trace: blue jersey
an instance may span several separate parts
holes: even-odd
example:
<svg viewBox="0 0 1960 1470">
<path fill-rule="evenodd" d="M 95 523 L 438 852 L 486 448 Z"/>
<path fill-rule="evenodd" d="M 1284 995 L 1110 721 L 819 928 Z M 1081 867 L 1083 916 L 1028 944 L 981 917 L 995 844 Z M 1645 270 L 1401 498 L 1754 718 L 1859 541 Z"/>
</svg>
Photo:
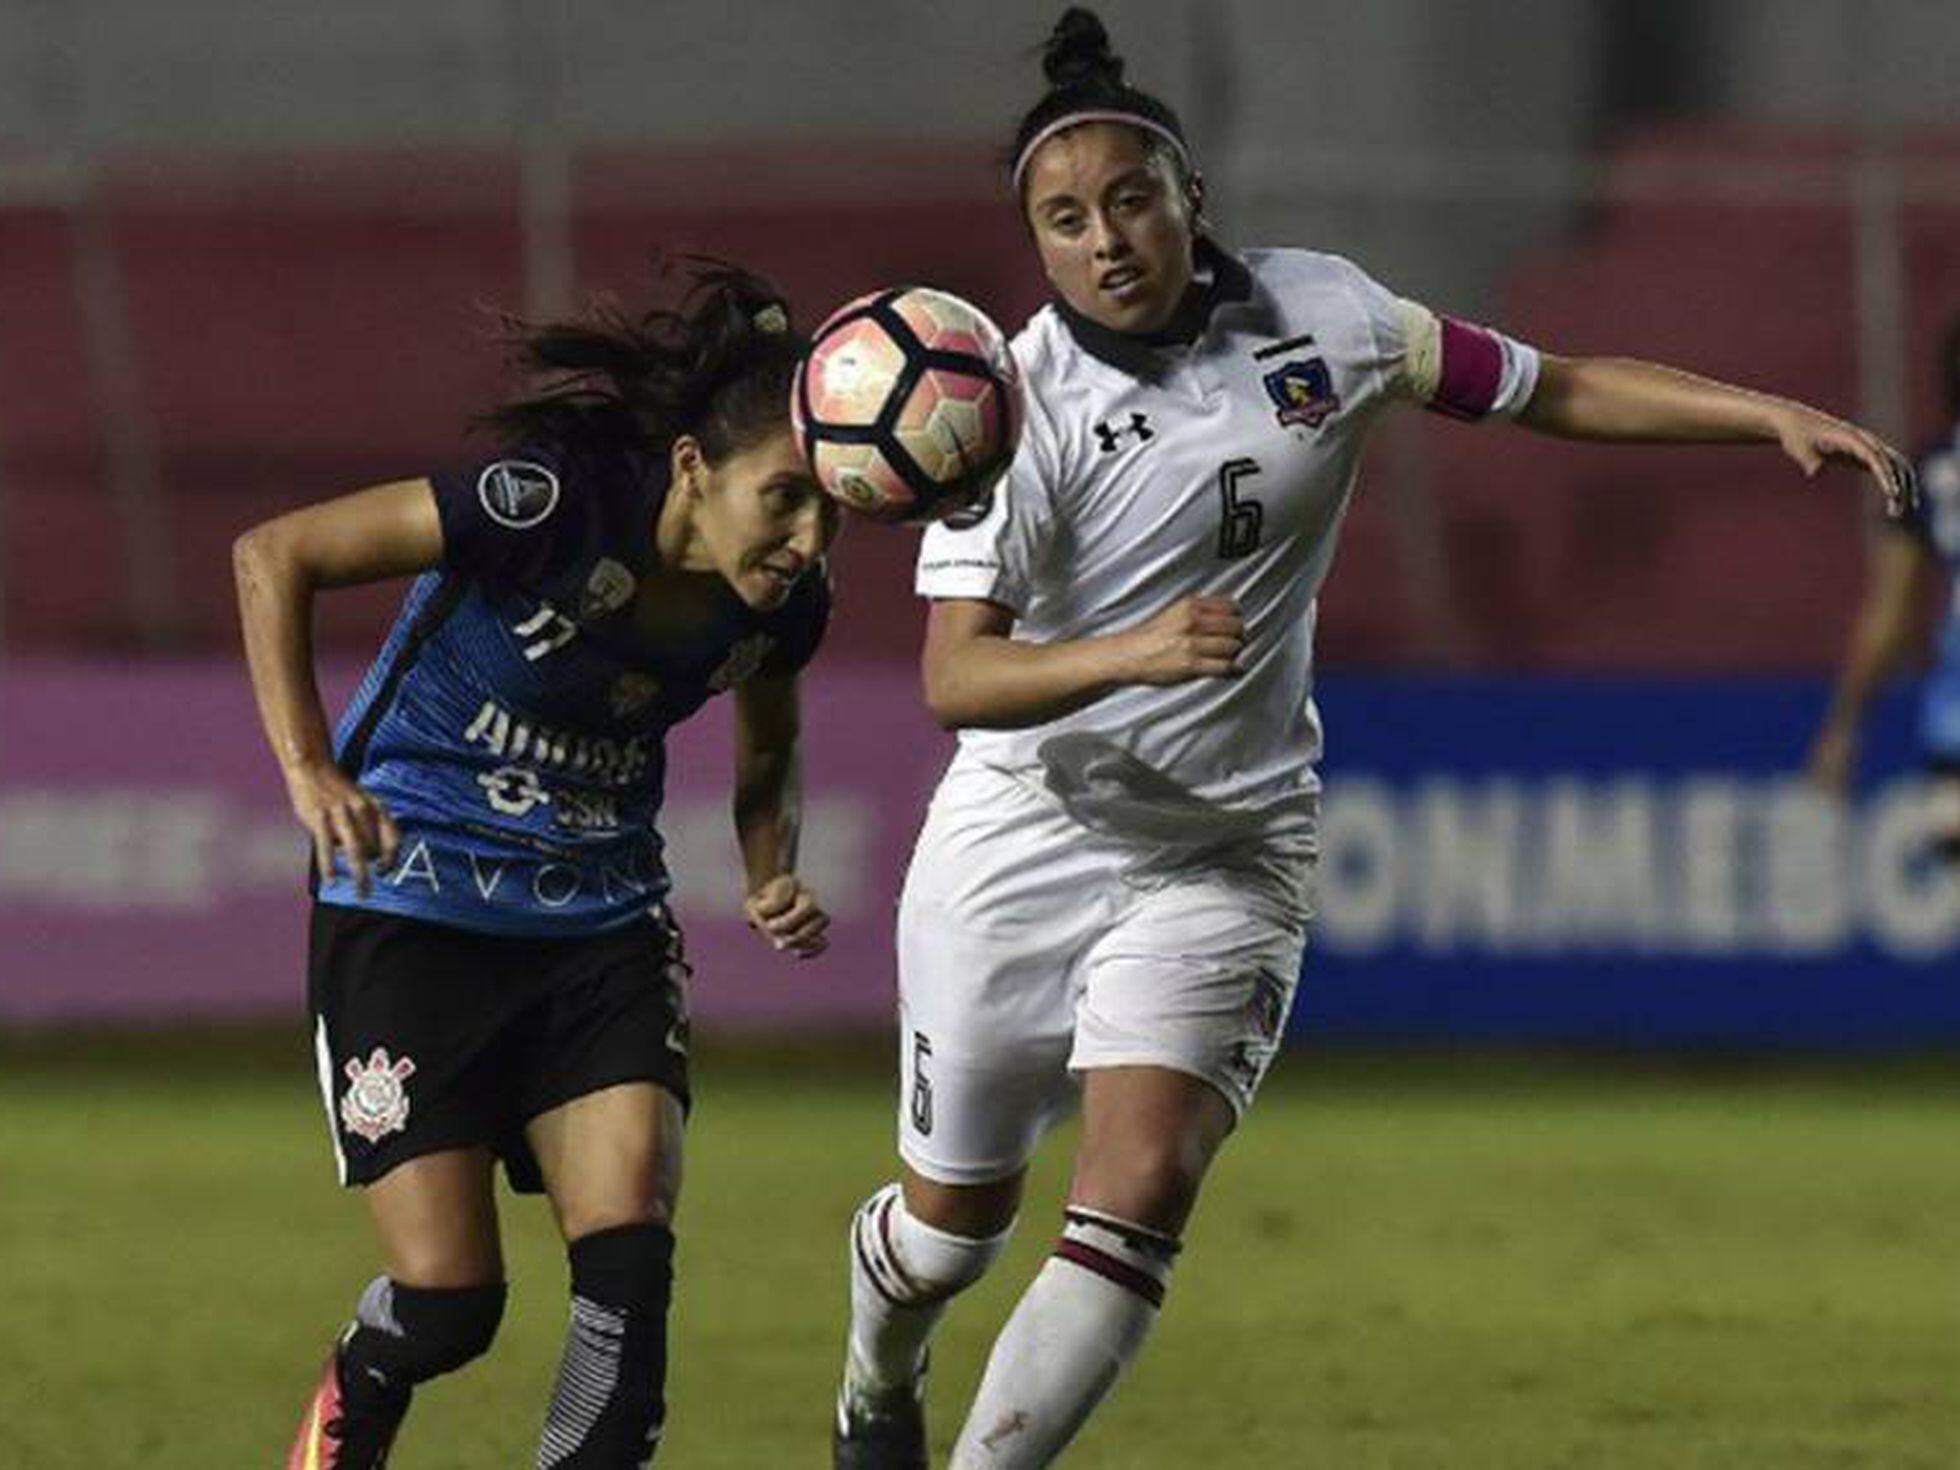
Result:
<svg viewBox="0 0 1960 1470">
<path fill-rule="evenodd" d="M 778 610 L 755 613 L 728 588 L 709 623 L 686 638 L 652 642 L 635 632 L 631 611 L 640 581 L 652 569 L 654 527 L 666 491 L 666 461 L 636 454 L 571 454 L 529 449 L 433 478 L 444 541 L 443 566 L 417 579 L 380 654 L 361 683 L 335 734 L 338 765 L 385 804 L 402 831 L 401 854 L 361 897 L 343 867 L 317 887 L 319 902 L 384 911 L 479 931 L 533 935 L 581 935 L 637 923 L 670 887 L 656 824 L 664 785 L 664 734 L 708 699 L 759 672 L 792 672 L 813 656 L 828 620 L 829 596 L 824 567 L 812 568 Z"/>
<path fill-rule="evenodd" d="M 1940 763 L 1960 762 L 1960 424 L 1956 424 L 1948 439 L 1920 461 L 1921 503 L 1904 524 L 1906 529 L 1917 536 L 1944 561 L 1949 580 L 1946 615 L 1939 637 L 1936 663 L 1925 686 L 1921 717 L 1922 739 L 1930 757 Z"/>
</svg>

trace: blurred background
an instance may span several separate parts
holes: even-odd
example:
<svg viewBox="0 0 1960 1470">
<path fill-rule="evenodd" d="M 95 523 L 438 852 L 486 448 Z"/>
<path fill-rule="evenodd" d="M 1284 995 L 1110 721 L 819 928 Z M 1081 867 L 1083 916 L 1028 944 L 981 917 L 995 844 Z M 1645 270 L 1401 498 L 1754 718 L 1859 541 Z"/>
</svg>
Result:
<svg viewBox="0 0 1960 1470">
<path fill-rule="evenodd" d="M 859 0 L 694 4 L 664 0 L 0 0 L 0 1284 L 0 1467 L 274 1464 L 328 1334 L 374 1265 L 358 1201 L 334 1195 L 303 1025 L 304 849 L 258 731 L 235 634 L 228 547 L 250 523 L 302 503 L 473 456 L 468 420 L 507 392 L 495 317 L 645 300 L 660 252 L 715 252 L 777 277 L 808 326 L 852 294 L 906 280 L 955 289 L 1016 327 L 1044 293 L 999 168 L 1058 4 Z M 1960 1046 L 1960 879 L 1933 860 L 1910 679 L 1881 704 L 1850 800 L 1825 800 L 1800 774 L 1860 594 L 1874 523 L 1868 486 L 1838 470 L 1809 485 L 1770 448 L 1586 448 L 1406 414 L 1376 440 L 1321 615 L 1328 748 L 1321 918 L 1285 1057 L 1206 1197 L 1160 1342 L 1068 1463 L 1134 1470 L 1156 1464 L 1946 1470 L 1959 1461 L 1955 1047 Z M 1136 80 L 1182 109 L 1225 241 L 1338 251 L 1403 293 L 1557 351 L 1645 356 L 1803 398 L 1918 447 L 1943 434 L 1934 345 L 1960 307 L 1960 11 L 1950 0 L 1105 0 L 1102 10 Z M 842 1324 L 843 1222 L 890 1170 L 891 910 L 922 803 L 950 747 L 919 711 L 912 532 L 855 524 L 839 544 L 835 634 L 808 679 L 806 872 L 837 916 L 831 954 L 804 966 L 767 954 L 738 924 L 725 709 L 679 732 L 667 814 L 701 1025 L 669 1464 L 817 1464 Z M 508 1213 L 513 1309 L 495 1354 L 422 1396 L 399 1459 L 419 1467 L 525 1463 L 562 1332 L 561 1251 L 542 1210 Z M 1067 1163 L 1061 1142 L 1040 1160 L 1017 1253 L 953 1315 L 935 1354 L 935 1435 L 949 1437 L 1000 1318 L 1039 1258 Z M 380 642 L 398 589 L 329 594 L 317 617 L 324 682 L 337 703 Z"/>
<path fill-rule="evenodd" d="M 659 252 L 718 252 L 777 277 L 809 323 L 855 292 L 915 278 L 966 293 L 1017 325 L 1043 291 L 997 167 L 1055 7 L 851 2 L 714 7 L 598 0 L 425 0 L 411 5 L 12 0 L 0 4 L 0 1022 L 292 1014 L 298 1000 L 299 850 L 244 695 L 226 554 L 241 528 L 291 505 L 468 456 L 467 421 L 512 387 L 493 337 L 496 310 L 561 314 L 598 292 L 644 300 Z M 1566 1039 L 1898 1044 L 1960 1038 L 1960 884 L 1927 863 L 1907 694 L 1881 712 L 1860 797 L 1840 810 L 1793 781 L 1862 584 L 1870 496 L 1846 473 L 1807 487 L 1774 451 L 1584 448 L 1408 415 L 1379 436 L 1322 615 L 1331 792 L 1321 968 L 1296 1021 L 1330 1036 L 1481 1033 Z M 1134 77 L 1183 107 L 1225 239 L 1348 253 L 1398 290 L 1555 350 L 1648 356 L 1804 398 L 1915 444 L 1942 430 L 1934 344 L 1960 306 L 1960 10 L 1928 0 L 1606 0 L 1477 6 L 1133 0 L 1104 7 Z M 946 743 L 916 713 L 912 532 L 855 526 L 838 553 L 843 608 L 811 691 L 813 850 L 847 938 L 820 978 L 759 968 L 735 926 L 719 725 L 688 730 L 670 820 L 711 1024 L 878 1026 L 889 1010 L 888 918 L 896 871 Z M 319 643 L 336 694 L 376 646 L 398 593 L 379 587 L 323 599 Z"/>
</svg>

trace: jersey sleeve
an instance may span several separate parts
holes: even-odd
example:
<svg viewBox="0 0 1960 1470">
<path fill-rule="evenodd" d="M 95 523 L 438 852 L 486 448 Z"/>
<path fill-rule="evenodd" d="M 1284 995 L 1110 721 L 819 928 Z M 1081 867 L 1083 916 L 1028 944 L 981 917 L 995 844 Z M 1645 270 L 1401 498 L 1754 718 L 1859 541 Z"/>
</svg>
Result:
<svg viewBox="0 0 1960 1470">
<path fill-rule="evenodd" d="M 1007 471 L 976 520 L 962 518 L 929 526 L 922 537 L 915 575 L 916 595 L 933 600 L 970 599 L 997 603 L 1020 615 L 1025 614 L 1034 583 L 1034 574 L 1053 524 L 1053 488 L 1059 479 L 1054 432 L 1034 393 L 1030 390 L 1021 442 Z"/>
<path fill-rule="evenodd" d="M 594 498 L 565 457 L 533 446 L 509 454 L 432 475 L 447 567 L 500 584 L 533 587 L 571 563 L 585 548 L 591 529 L 587 524 Z"/>
<path fill-rule="evenodd" d="M 1886 533 L 1905 537 L 1935 551 L 1937 547 L 1928 506 L 1923 490 L 1921 495 L 1907 503 L 1896 516 L 1878 515 L 1877 520 Z M 1923 486 L 1925 476 L 1922 470 L 1921 481 Z"/>
<path fill-rule="evenodd" d="M 1536 388 L 1541 362 L 1537 349 L 1488 327 L 1439 314 L 1416 302 L 1399 298 L 1396 304 L 1404 347 L 1397 387 L 1403 396 L 1436 413 L 1471 421 L 1491 416 L 1513 418 L 1528 404 Z"/>
<path fill-rule="evenodd" d="M 1916 462 L 1915 469 L 1920 493 L 1908 503 L 1898 516 L 1886 518 L 1883 523 L 1890 532 L 1910 537 L 1938 554 L 1941 550 L 1933 523 L 1934 506 L 1939 503 L 1960 505 L 1960 447 L 1941 446 L 1921 455 Z"/>
<path fill-rule="evenodd" d="M 1436 313 L 1419 303 L 1397 295 L 1352 265 L 1350 288 L 1368 322 L 1391 394 L 1429 410 L 1465 420 L 1514 416 L 1528 404 L 1537 384 L 1541 358 L 1535 348 L 1488 327 Z"/>
</svg>

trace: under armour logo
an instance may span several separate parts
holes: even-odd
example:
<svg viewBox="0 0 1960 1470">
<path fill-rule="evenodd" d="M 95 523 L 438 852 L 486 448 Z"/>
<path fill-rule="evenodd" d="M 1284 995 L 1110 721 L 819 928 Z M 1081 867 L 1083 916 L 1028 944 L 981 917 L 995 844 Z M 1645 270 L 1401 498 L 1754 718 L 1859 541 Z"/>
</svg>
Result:
<svg viewBox="0 0 1960 1470">
<path fill-rule="evenodd" d="M 1117 451 L 1125 434 L 1134 434 L 1140 443 L 1152 440 L 1155 431 L 1150 427 L 1146 413 L 1134 410 L 1129 416 L 1129 424 L 1120 426 L 1107 421 L 1100 422 L 1094 425 L 1094 431 L 1099 441 L 1102 453 L 1112 453 Z"/>
</svg>

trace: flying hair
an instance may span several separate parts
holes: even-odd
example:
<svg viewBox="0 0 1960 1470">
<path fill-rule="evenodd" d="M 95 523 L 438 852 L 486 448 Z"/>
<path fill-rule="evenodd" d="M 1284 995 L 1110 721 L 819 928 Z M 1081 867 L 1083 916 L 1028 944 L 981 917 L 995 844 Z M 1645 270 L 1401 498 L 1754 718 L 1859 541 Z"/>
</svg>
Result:
<svg viewBox="0 0 1960 1470">
<path fill-rule="evenodd" d="M 711 463 L 763 440 L 787 423 L 791 380 L 807 344 L 792 328 L 788 304 L 769 281 L 711 257 L 682 255 L 659 270 L 660 278 L 685 277 L 674 301 L 633 316 L 612 300 L 596 300 L 581 319 L 533 325 L 508 317 L 503 321 L 514 364 L 541 381 L 537 391 L 496 408 L 478 420 L 510 445 L 544 443 L 567 449 L 586 447 L 640 448 L 662 453 L 684 434 L 695 437 Z"/>
</svg>

